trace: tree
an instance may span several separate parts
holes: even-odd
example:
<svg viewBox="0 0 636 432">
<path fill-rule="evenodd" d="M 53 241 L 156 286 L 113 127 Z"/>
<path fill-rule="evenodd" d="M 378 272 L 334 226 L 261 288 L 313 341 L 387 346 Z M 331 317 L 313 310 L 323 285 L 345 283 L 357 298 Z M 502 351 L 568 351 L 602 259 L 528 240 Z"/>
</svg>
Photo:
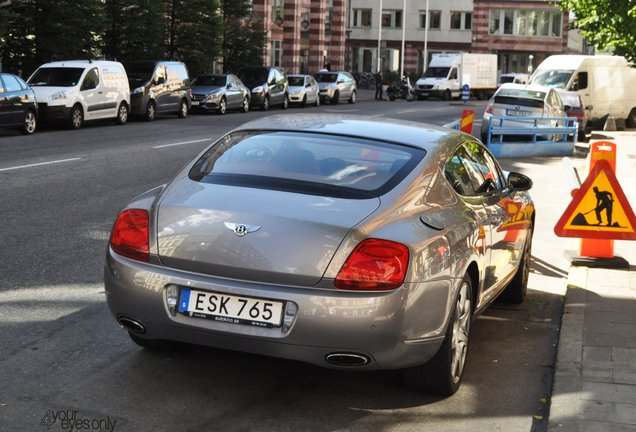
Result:
<svg viewBox="0 0 636 432">
<path fill-rule="evenodd" d="M 214 63 L 219 57 L 221 50 L 222 24 L 218 11 L 218 4 L 216 0 L 168 0 L 167 4 L 168 30 L 168 36 L 167 55 L 170 60 L 179 60 L 184 62 L 188 67 L 191 76 L 195 76 L 201 73 L 212 71 Z"/>
<path fill-rule="evenodd" d="M 101 0 L 13 0 L 6 7 L 9 13 L 8 30 L 2 49 L 3 66 L 8 71 L 27 76 L 42 64 L 49 61 L 67 59 L 88 59 L 99 58 L 101 54 L 101 38 L 105 28 L 104 6 Z"/>
<path fill-rule="evenodd" d="M 167 24 L 165 17 L 166 3 L 161 0 L 108 0 L 105 5 L 108 27 L 104 36 L 104 53 L 107 58 L 124 61 L 128 60 L 151 59 L 164 59 L 166 47 L 165 39 Z"/>
<path fill-rule="evenodd" d="M 263 65 L 263 54 L 266 41 L 266 31 L 255 29 L 252 23 L 245 22 L 244 17 L 252 13 L 251 6 L 251 2 L 246 0 L 221 0 L 221 5 L 224 27 L 222 50 L 223 69 L 225 73 L 233 72 L 234 73 L 242 66 Z"/>
<path fill-rule="evenodd" d="M 594 45 L 601 49 L 614 48 L 616 54 L 623 55 L 632 64 L 636 63 L 636 15 L 636 0 L 562 0 L 553 2 L 565 12 L 570 11 L 574 14 L 573 28 L 579 29 L 580 33 Z"/>
</svg>

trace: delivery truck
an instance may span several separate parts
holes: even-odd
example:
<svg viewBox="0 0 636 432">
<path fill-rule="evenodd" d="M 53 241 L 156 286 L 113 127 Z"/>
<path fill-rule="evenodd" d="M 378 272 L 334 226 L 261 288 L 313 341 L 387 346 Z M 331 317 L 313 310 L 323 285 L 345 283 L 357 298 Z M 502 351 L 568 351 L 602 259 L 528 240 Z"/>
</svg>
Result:
<svg viewBox="0 0 636 432">
<path fill-rule="evenodd" d="M 612 115 L 618 128 L 627 127 L 636 127 L 636 69 L 630 67 L 624 57 L 615 56 L 554 55 L 545 59 L 537 68 L 531 78 L 530 84 L 540 85 L 572 91 L 579 93 L 584 103 L 587 121 L 587 131 L 603 129 L 607 117 Z"/>
<path fill-rule="evenodd" d="M 450 54 L 434 54 L 424 74 L 416 83 L 414 90 L 419 100 L 424 100 L 430 97 L 438 97 L 444 100 L 461 97 L 463 86 L 468 83 L 471 96 L 475 96 L 478 100 L 490 98 L 497 89 L 497 55 L 493 54 L 454 53 Z"/>
</svg>

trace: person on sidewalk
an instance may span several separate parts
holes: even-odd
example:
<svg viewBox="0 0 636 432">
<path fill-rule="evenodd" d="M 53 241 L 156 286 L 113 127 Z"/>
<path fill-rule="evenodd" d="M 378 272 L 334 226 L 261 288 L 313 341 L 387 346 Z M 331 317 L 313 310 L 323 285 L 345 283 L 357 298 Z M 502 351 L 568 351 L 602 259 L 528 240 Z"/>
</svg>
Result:
<svg viewBox="0 0 636 432">
<path fill-rule="evenodd" d="M 383 91 L 383 81 L 382 72 L 381 70 L 376 74 L 375 79 L 376 91 L 375 95 L 375 99 L 378 100 L 384 100 L 382 95 Z"/>
</svg>

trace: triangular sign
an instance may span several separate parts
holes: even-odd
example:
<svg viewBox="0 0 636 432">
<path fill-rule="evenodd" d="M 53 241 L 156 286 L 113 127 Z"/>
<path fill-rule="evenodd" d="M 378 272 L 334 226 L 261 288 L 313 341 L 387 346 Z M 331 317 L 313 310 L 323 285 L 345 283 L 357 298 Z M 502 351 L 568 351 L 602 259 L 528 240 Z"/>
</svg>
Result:
<svg viewBox="0 0 636 432">
<path fill-rule="evenodd" d="M 636 240 L 636 217 L 609 163 L 605 160 L 599 160 L 589 174 L 555 226 L 554 231 L 557 236 L 583 238 L 629 240 Z"/>
</svg>

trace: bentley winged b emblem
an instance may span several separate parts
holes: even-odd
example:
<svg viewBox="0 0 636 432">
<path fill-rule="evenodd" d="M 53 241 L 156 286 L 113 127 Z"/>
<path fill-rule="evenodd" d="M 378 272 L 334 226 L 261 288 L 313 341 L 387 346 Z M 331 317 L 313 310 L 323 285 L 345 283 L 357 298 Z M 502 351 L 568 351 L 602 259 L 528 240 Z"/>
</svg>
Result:
<svg viewBox="0 0 636 432">
<path fill-rule="evenodd" d="M 260 229 L 262 227 L 258 226 L 250 225 L 225 222 L 224 221 L 225 226 L 229 229 L 235 232 L 236 235 L 240 237 L 244 236 L 245 234 L 254 232 Z"/>
</svg>

